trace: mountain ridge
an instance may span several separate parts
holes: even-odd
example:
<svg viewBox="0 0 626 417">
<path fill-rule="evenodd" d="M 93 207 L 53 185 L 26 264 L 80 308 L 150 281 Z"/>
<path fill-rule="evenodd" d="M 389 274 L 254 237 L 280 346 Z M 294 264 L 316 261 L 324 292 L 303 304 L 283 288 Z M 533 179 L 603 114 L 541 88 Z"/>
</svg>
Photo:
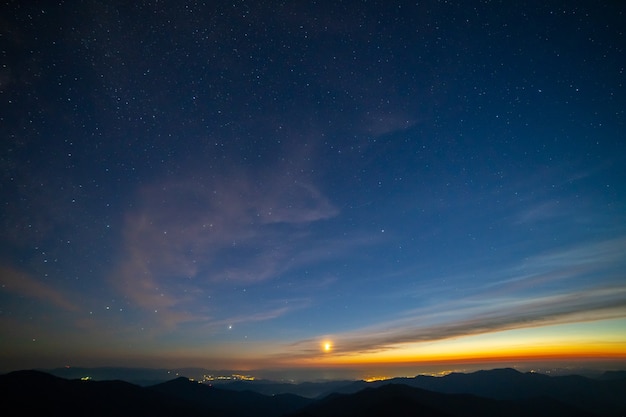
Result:
<svg viewBox="0 0 626 417">
<path fill-rule="evenodd" d="M 374 388 L 367 388 L 352 394 L 333 394 L 313 404 L 291 417 L 323 417 L 337 415 L 347 417 L 364 417 L 384 415 L 392 411 L 395 416 L 412 416 L 417 415 L 431 417 L 442 417 L 446 416 L 463 417 L 470 417 L 478 415 L 485 417 L 495 417 L 505 415 L 511 417 L 533 416 L 538 417 L 546 416 L 555 417 L 591 417 L 595 414 L 566 405 L 552 399 L 538 398 L 521 402 L 488 399 L 469 394 L 444 394 L 412 387 L 402 384 L 389 384 Z"/>
<path fill-rule="evenodd" d="M 328 417 L 364 417 L 392 413 L 397 416 L 416 415 L 438 417 L 463 417 L 473 415 L 492 416 L 505 415 L 513 417 L 529 415 L 535 416 L 612 417 L 626 414 L 626 379 L 616 374 L 607 379 L 591 379 L 580 376 L 553 377 L 531 373 L 521 373 L 511 368 L 463 374 L 451 374 L 444 377 L 421 376 L 374 382 L 355 381 L 316 399 L 307 398 L 290 393 L 267 395 L 252 390 L 232 390 L 191 381 L 185 377 L 178 377 L 165 382 L 146 387 L 119 380 L 95 381 L 69 380 L 37 370 L 22 370 L 0 375 L 0 388 L 9 410 L 15 408 L 26 414 L 51 413 L 72 417 L 81 415 L 107 416 L 130 414 L 135 416 L 200 415 L 239 417 Z"/>
</svg>

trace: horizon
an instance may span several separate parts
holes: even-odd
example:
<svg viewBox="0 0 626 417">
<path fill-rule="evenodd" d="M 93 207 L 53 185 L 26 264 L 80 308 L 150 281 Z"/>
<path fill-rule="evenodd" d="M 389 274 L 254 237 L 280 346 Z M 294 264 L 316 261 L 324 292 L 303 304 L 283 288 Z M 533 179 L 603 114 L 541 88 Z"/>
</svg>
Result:
<svg viewBox="0 0 626 417">
<path fill-rule="evenodd" d="M 454 2 L 401 2 L 393 5 L 380 1 L 180 3 L 176 1 L 140 2 L 86 0 L 80 4 L 16 2 L 1 5 L 4 65 L 0 69 L 0 336 L 0 369 L 104 364 L 149 367 L 195 364 L 204 368 L 286 370 L 333 375 L 355 371 L 389 373 L 425 368 L 442 371 L 500 364 L 560 364 L 621 367 L 626 361 L 626 74 L 624 60 L 626 4 Z"/>
<path fill-rule="evenodd" d="M 472 415 L 500 416 L 504 415 L 527 416 L 583 415 L 614 416 L 623 414 L 626 398 L 617 394 L 623 391 L 626 372 L 587 375 L 573 374 L 569 376 L 538 374 L 536 370 L 525 373 L 509 368 L 431 376 L 418 375 L 393 379 L 381 376 L 365 379 L 321 379 L 311 382 L 288 380 L 262 380 L 249 375 L 207 375 L 207 370 L 190 369 L 186 372 L 199 373 L 199 378 L 164 370 L 160 372 L 135 372 L 127 369 L 79 370 L 71 375 L 71 369 L 64 368 L 47 374 L 37 371 L 22 371 L 0 376 L 0 381 L 12 409 L 21 407 L 28 414 L 51 413 L 80 416 L 90 409 L 102 415 L 117 415 L 125 411 L 142 416 L 164 416 L 177 415 L 184 411 L 192 415 L 220 415 L 237 417 L 262 416 L 269 417 L 381 415 L 414 415 L 416 409 L 429 415 L 464 416 Z"/>
<path fill-rule="evenodd" d="M 568 361 L 552 362 L 499 362 L 489 364 L 477 363 L 399 366 L 394 367 L 354 368 L 325 368 L 275 369 L 212 369 L 200 367 L 140 367 L 118 366 L 96 366 L 90 367 L 65 365 L 61 367 L 45 368 L 14 369 L 1 371 L 0 374 L 30 370 L 36 370 L 69 379 L 86 378 L 103 381 L 117 379 L 129 382 L 151 378 L 155 381 L 167 381 L 182 377 L 198 382 L 221 384 L 237 381 L 244 382 L 259 381 L 295 384 L 308 383 L 318 383 L 338 381 L 358 381 L 371 382 L 394 379 L 411 378 L 423 376 L 441 377 L 456 373 L 469 374 L 510 369 L 522 373 L 537 373 L 549 376 L 564 376 L 577 375 L 593 378 L 599 377 L 608 372 L 626 372 L 626 362 L 604 361 L 595 360 L 591 362 Z"/>
</svg>

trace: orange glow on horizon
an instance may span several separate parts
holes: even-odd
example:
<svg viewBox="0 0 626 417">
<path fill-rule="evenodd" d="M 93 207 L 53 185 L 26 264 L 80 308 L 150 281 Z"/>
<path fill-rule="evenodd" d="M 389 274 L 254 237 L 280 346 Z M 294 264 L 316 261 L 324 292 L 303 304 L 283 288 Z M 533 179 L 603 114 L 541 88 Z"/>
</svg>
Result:
<svg viewBox="0 0 626 417">
<path fill-rule="evenodd" d="M 478 361 L 516 360 L 526 361 L 540 359 L 582 359 L 605 358 L 626 359 L 626 343 L 608 343 L 610 344 L 592 343 L 571 345 L 566 344 L 513 346 L 482 347 L 471 349 L 454 349 L 441 346 L 437 349 L 430 349 L 422 351 L 418 349 L 400 349 L 377 353 L 373 353 L 337 355 L 329 358 L 320 358 L 325 363 L 331 364 L 386 363 L 435 362 Z"/>
<path fill-rule="evenodd" d="M 338 350 L 328 339 L 321 342 L 321 349 L 324 354 L 333 351 L 333 355 L 295 356 L 290 359 L 288 354 L 281 362 L 285 364 L 308 367 L 323 366 L 337 367 L 348 366 L 397 366 L 411 364 L 491 363 L 500 362 L 565 361 L 626 361 L 626 333 L 621 332 L 626 321 L 621 319 L 614 321 L 551 326 L 528 329 L 519 329 L 427 342 L 404 343 L 389 345 L 377 350 L 367 351 L 349 351 L 350 338 L 340 342 Z"/>
<path fill-rule="evenodd" d="M 499 354 L 483 355 L 470 354 L 464 355 L 437 356 L 421 357 L 417 356 L 375 357 L 369 357 L 365 355 L 337 356 L 330 358 L 325 357 L 293 362 L 291 364 L 305 367 L 311 367 L 326 366 L 333 367 L 356 366 L 388 366 L 392 367 L 410 365 L 435 365 L 491 363 L 506 362 L 517 362 L 521 363 L 530 362 L 599 361 L 626 361 L 626 351 L 588 351 L 586 352 L 537 352 L 525 354 L 514 354 L 503 352 Z"/>
</svg>

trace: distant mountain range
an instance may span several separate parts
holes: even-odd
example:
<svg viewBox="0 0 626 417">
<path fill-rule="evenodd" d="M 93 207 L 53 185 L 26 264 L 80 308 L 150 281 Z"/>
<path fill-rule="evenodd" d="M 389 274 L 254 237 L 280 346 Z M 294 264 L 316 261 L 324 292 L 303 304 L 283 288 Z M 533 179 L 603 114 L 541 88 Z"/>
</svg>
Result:
<svg viewBox="0 0 626 417">
<path fill-rule="evenodd" d="M 153 385 L 171 380 L 179 376 L 184 376 L 199 380 L 203 375 L 210 374 L 229 374 L 233 371 L 211 371 L 200 368 L 186 368 L 173 370 L 169 369 L 141 368 L 111 367 L 100 367 L 88 368 L 80 367 L 70 366 L 66 367 L 51 369 L 38 369 L 41 371 L 66 379 L 72 379 L 89 378 L 97 381 L 112 380 L 121 380 L 138 385 L 145 386 Z"/>
<path fill-rule="evenodd" d="M 466 374 L 451 374 L 444 377 L 418 376 L 414 378 L 400 378 L 370 383 L 359 381 L 337 381 L 324 383 L 294 384 L 283 384 L 266 381 L 250 381 L 225 384 L 218 387 L 197 383 L 181 377 L 150 386 L 141 386 L 122 381 L 88 381 L 61 378 L 41 371 L 17 371 L 0 376 L 0 388 L 5 410 L 17 410 L 5 415 L 117 416 L 122 415 L 143 416 L 290 417 L 438 416 L 458 417 L 465 416 L 515 416 L 554 417 L 563 416 L 614 417 L 626 415 L 626 372 L 614 372 L 597 379 L 575 376 L 552 377 L 533 373 L 521 373 L 512 369 L 499 369 Z M 307 398 L 287 391 L 291 391 L 328 392 L 316 398 Z M 268 395 L 258 392 L 271 390 L 283 392 Z"/>
</svg>

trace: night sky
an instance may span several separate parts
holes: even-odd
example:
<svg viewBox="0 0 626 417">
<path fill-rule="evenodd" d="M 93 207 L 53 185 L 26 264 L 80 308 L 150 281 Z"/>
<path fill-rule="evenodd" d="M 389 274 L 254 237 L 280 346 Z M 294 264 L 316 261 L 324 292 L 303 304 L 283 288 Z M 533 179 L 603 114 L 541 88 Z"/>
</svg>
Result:
<svg viewBox="0 0 626 417">
<path fill-rule="evenodd" d="M 85 1 L 7 1 L 0 6 L 0 370 L 64 366 L 200 366 L 213 369 L 350 368 L 413 366 L 417 373 L 427 365 L 535 361 L 600 361 L 626 367 L 626 6 L 622 2 L 538 1 L 158 1 Z"/>
</svg>

